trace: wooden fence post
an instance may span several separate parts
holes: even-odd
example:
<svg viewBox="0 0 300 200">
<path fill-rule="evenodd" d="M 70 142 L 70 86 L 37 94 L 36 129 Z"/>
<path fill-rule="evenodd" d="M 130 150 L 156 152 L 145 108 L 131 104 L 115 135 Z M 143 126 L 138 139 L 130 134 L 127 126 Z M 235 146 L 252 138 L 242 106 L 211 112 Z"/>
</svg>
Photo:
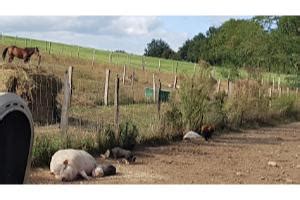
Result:
<svg viewBox="0 0 300 200">
<path fill-rule="evenodd" d="M 131 81 L 131 88 L 132 94 L 133 104 L 134 102 L 134 87 L 135 73 L 134 69 L 132 70 Z"/>
<path fill-rule="evenodd" d="M 123 85 L 125 85 L 126 71 L 126 65 L 124 65 L 123 70 L 122 81 Z"/>
<path fill-rule="evenodd" d="M 287 87 L 287 91 L 286 92 L 288 97 L 289 95 L 289 87 Z"/>
<path fill-rule="evenodd" d="M 60 128 L 62 130 L 62 134 L 66 134 L 68 129 L 68 113 L 70 98 L 71 93 L 70 90 L 68 75 L 68 72 L 66 72 L 64 76 L 64 99 L 62 107 L 61 117 Z"/>
<path fill-rule="evenodd" d="M 156 88 L 155 79 L 155 75 L 153 72 L 153 101 L 156 102 Z"/>
<path fill-rule="evenodd" d="M 104 105 L 107 106 L 108 104 L 108 96 L 109 88 L 109 84 L 110 70 L 108 69 L 106 69 L 106 75 L 105 84 L 104 99 Z"/>
<path fill-rule="evenodd" d="M 172 61 L 172 74 L 174 74 L 174 61 Z"/>
<path fill-rule="evenodd" d="M 161 103 L 160 95 L 161 87 L 161 82 L 159 78 L 158 83 L 159 81 L 158 93 L 157 102 L 158 116 L 159 120 L 160 119 L 160 115 Z"/>
<path fill-rule="evenodd" d="M 278 89 L 279 91 L 281 87 L 280 86 L 280 76 L 278 79 Z"/>
<path fill-rule="evenodd" d="M 119 141 L 119 80 L 118 73 L 115 80 L 115 94 L 114 99 L 115 115 L 114 119 L 115 127 L 115 138 L 117 142 L 118 145 Z"/>
<path fill-rule="evenodd" d="M 51 48 L 52 44 L 53 43 L 49 42 L 49 50 L 48 54 L 51 54 Z"/>
<path fill-rule="evenodd" d="M 161 60 L 159 59 L 158 70 L 160 73 L 161 64 Z"/>
<path fill-rule="evenodd" d="M 94 66 L 95 54 L 95 48 L 93 51 L 92 64 L 92 66 Z"/>
<path fill-rule="evenodd" d="M 129 55 L 129 67 L 131 67 L 131 55 Z"/>
<path fill-rule="evenodd" d="M 175 75 L 174 80 L 173 88 L 176 89 L 177 87 L 177 75 Z"/>
<path fill-rule="evenodd" d="M 68 71 L 68 81 L 70 88 L 70 93 L 72 96 L 72 92 L 73 78 L 73 66 L 69 66 Z M 71 102 L 70 100 L 70 104 L 71 106 Z"/>
<path fill-rule="evenodd" d="M 279 94 L 279 97 L 281 97 L 282 92 L 282 88 L 280 86 L 278 90 Z"/>
</svg>

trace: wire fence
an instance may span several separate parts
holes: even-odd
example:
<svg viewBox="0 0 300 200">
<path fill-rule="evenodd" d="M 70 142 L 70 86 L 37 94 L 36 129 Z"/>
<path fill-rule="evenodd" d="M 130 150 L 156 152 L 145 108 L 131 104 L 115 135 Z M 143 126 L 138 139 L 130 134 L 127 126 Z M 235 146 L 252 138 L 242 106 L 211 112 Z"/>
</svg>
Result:
<svg viewBox="0 0 300 200">
<path fill-rule="evenodd" d="M 119 91 L 120 121 L 132 120 L 139 124 L 143 131 L 154 131 L 155 123 L 158 123 L 160 108 L 163 110 L 164 106 L 161 107 L 157 105 L 159 98 L 163 98 L 159 94 L 165 92 L 169 98 L 172 92 L 180 88 L 182 77 L 179 73 L 184 68 L 196 74 L 199 66 L 191 63 L 186 63 L 131 55 L 118 52 L 98 51 L 94 49 L 85 49 L 78 47 L 64 45 L 56 43 L 46 42 L 42 43 L 39 41 L 24 39 L 23 42 L 17 37 L 4 37 L 2 33 L 0 38 L 2 44 L 12 44 L 14 40 L 16 45 L 33 46 L 37 46 L 43 50 L 43 54 L 54 55 L 65 55 L 70 56 L 71 63 L 81 64 L 80 59 L 88 59 L 90 63 L 89 69 L 83 71 L 83 67 L 75 66 L 72 75 L 72 80 L 70 86 L 71 91 L 70 104 L 68 107 L 67 123 L 71 131 L 82 132 L 97 132 L 104 123 L 114 124 L 115 115 L 114 111 L 115 93 L 115 79 L 118 75 L 120 79 Z M 67 68 L 65 63 L 55 64 L 55 57 L 50 57 L 46 59 L 53 59 L 52 64 L 43 63 L 41 67 L 51 73 L 40 73 L 36 74 L 31 77 L 35 84 L 35 88 L 32 93 L 32 101 L 28 103 L 31 110 L 37 126 L 47 126 L 52 124 L 57 125 L 61 124 L 64 101 L 65 84 L 64 77 Z M 277 80 L 268 80 L 261 84 L 262 88 L 259 95 L 269 96 L 271 100 L 272 97 L 282 95 L 289 95 L 294 93 L 298 95 L 298 88 L 290 88 L 282 85 L 280 78 Z M 229 81 L 223 81 L 217 80 L 216 91 L 224 91 L 229 95 L 234 92 L 234 83 Z M 97 62 L 101 62 L 107 68 L 99 71 L 99 67 Z M 106 70 L 110 70 L 110 77 L 106 84 Z M 164 70 L 173 71 L 164 76 Z M 159 90 L 159 82 L 162 86 L 160 93 Z M 66 63 L 70 63 L 67 59 Z"/>
</svg>

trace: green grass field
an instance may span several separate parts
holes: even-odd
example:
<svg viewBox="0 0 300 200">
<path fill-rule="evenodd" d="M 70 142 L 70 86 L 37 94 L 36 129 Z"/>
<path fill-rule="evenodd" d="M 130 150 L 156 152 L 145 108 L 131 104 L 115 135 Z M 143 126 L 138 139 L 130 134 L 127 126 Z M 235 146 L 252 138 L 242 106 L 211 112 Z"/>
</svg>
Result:
<svg viewBox="0 0 300 200">
<path fill-rule="evenodd" d="M 92 63 L 93 58 L 94 56 L 94 63 L 103 64 L 109 64 L 117 66 L 126 66 L 135 68 L 142 69 L 142 64 L 143 62 L 146 70 L 155 71 L 159 71 L 159 61 L 160 63 L 160 71 L 165 72 L 175 72 L 177 67 L 177 73 L 190 74 L 194 72 L 195 65 L 194 63 L 149 57 L 138 55 L 123 53 L 119 53 L 79 46 L 59 43 L 51 42 L 51 48 L 49 41 L 44 41 L 25 38 L 16 37 L 8 36 L 1 36 L 0 40 L 0 44 L 5 45 L 15 45 L 23 47 L 37 46 L 43 54 L 57 55 L 58 57 L 63 56 L 71 58 L 77 58 Z M 280 81 L 282 85 L 286 85 L 292 87 L 300 87 L 300 80 L 297 74 L 280 74 L 267 72 L 263 72 L 261 77 L 266 81 L 270 83 L 274 80 L 277 84 L 280 76 Z M 212 73 L 215 78 L 218 79 L 224 80 L 228 78 L 228 74 L 229 68 L 216 66 L 212 68 Z M 240 78 L 247 78 L 249 75 L 247 71 L 243 69 L 239 69 Z M 196 67 L 200 67 L 197 64 Z"/>
<path fill-rule="evenodd" d="M 163 89 L 173 91 L 172 86 L 175 74 L 171 73 L 176 69 L 177 61 L 161 59 L 161 72 L 158 72 L 159 58 L 145 57 L 131 54 L 121 53 L 113 53 L 101 50 L 95 50 L 95 62 L 93 67 L 92 62 L 94 49 L 75 46 L 57 43 L 51 43 L 51 51 L 49 54 L 49 42 L 4 36 L 6 37 L 0 37 L 0 51 L 2 52 L 5 47 L 11 45 L 16 45 L 21 47 L 30 46 L 38 46 L 42 55 L 41 67 L 37 68 L 37 57 L 33 56 L 29 65 L 25 64 L 20 59 L 15 59 L 12 65 L 6 63 L 1 60 L 0 64 L 2 69 L 9 68 L 31 68 L 37 72 L 53 74 L 62 79 L 67 68 L 70 66 L 74 66 L 72 101 L 69 111 L 69 127 L 68 132 L 72 137 L 77 138 L 72 144 L 72 148 L 77 148 L 89 150 L 95 149 L 96 144 L 95 139 L 97 134 L 103 125 L 113 125 L 115 109 L 113 105 L 114 99 L 115 78 L 118 73 L 120 78 L 123 73 L 123 64 L 128 67 L 126 73 L 124 84 L 121 81 L 120 88 L 120 104 L 119 123 L 130 121 L 136 125 L 139 132 L 137 140 L 140 144 L 159 144 L 167 141 L 170 137 L 169 133 L 162 131 L 164 127 L 158 116 L 157 105 L 145 99 L 145 87 L 153 87 L 153 75 L 155 75 L 156 85 L 160 79 Z M 35 124 L 35 130 L 34 157 L 36 161 L 47 163 L 53 154 L 59 147 L 63 140 L 59 126 L 59 118 L 55 118 L 55 124 Z M 298 81 L 297 75 L 292 75 L 269 73 L 259 73 L 260 78 L 263 77 L 265 83 L 272 83 L 273 77 L 276 85 L 279 77 L 282 85 L 289 83 L 289 80 Z M 184 73 L 191 74 L 194 72 L 194 64 L 186 62 L 178 62 L 177 75 L 178 81 L 178 85 L 182 86 L 183 76 Z M 212 76 L 222 80 L 223 85 L 226 85 L 226 81 L 231 70 L 231 67 L 223 67 L 211 66 L 211 72 Z M 105 76 L 106 69 L 110 69 L 111 73 L 109 83 L 109 106 L 103 106 L 103 100 Z M 250 77 L 246 69 L 239 69 L 237 73 L 239 74 L 238 79 L 242 79 Z M 166 102 L 161 105 L 161 117 L 170 108 Z M 62 102 L 63 90 L 61 90 L 56 98 L 60 104 Z M 142 70 L 142 61 L 143 57 L 145 62 L 145 70 Z M 135 81 L 132 81 L 131 76 L 134 72 Z M 196 73 L 201 68 L 197 64 Z M 285 101 L 281 104 L 287 107 Z M 175 131 L 170 134 L 176 134 Z M 44 135 L 47 137 L 39 137 Z"/>
<path fill-rule="evenodd" d="M 92 63 L 93 57 L 94 55 L 94 62 L 102 64 L 126 65 L 132 67 L 138 68 L 142 68 L 142 64 L 144 60 L 145 69 L 152 70 L 158 70 L 159 64 L 159 59 L 161 64 L 160 70 L 165 72 L 169 72 L 176 71 L 177 66 L 177 72 L 182 73 L 190 73 L 194 71 L 194 64 L 189 62 L 176 61 L 151 57 L 147 57 L 138 55 L 123 53 L 119 53 L 96 49 L 85 47 L 81 47 L 74 45 L 69 45 L 55 42 L 51 42 L 51 47 L 49 41 L 44 41 L 25 38 L 14 37 L 8 36 L 4 36 L 0 38 L 0 43 L 4 45 L 15 45 L 21 47 L 31 47 L 36 46 L 44 53 L 49 53 L 56 55 L 61 55 L 79 58 L 81 59 L 88 60 Z M 95 55 L 93 54 L 95 50 Z"/>
</svg>

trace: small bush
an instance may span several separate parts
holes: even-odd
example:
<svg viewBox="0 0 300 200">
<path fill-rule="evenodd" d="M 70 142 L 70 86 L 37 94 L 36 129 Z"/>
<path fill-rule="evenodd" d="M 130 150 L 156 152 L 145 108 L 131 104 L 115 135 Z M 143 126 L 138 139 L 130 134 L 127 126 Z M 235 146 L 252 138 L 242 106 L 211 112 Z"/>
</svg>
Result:
<svg viewBox="0 0 300 200">
<path fill-rule="evenodd" d="M 184 127 L 183 128 L 182 114 L 178 107 L 175 103 L 171 101 L 169 104 L 169 109 L 164 113 L 160 122 L 161 122 L 160 130 L 159 130 L 164 136 L 167 140 L 173 140 L 183 135 Z"/>
<path fill-rule="evenodd" d="M 209 109 L 204 118 L 204 123 L 207 124 L 212 124 L 219 128 L 223 129 L 226 125 L 227 118 L 226 113 L 224 108 L 226 97 L 226 93 L 224 92 L 220 92 L 215 94 L 209 105 Z"/>
<path fill-rule="evenodd" d="M 296 99 L 295 95 L 282 95 L 279 97 L 275 98 L 272 102 L 272 111 L 278 115 L 278 116 L 282 116 L 286 117 L 287 116 L 291 116 L 295 115 L 297 111 L 296 106 Z"/>
<path fill-rule="evenodd" d="M 240 80 L 235 83 L 233 94 L 228 98 L 225 105 L 225 109 L 228 120 L 228 123 L 232 126 L 236 128 L 241 126 L 247 123 L 254 122 L 261 122 L 268 118 L 269 109 L 268 102 L 268 97 L 265 95 L 266 93 L 260 86 L 257 82 L 252 80 L 250 81 L 244 80 Z"/>
<path fill-rule="evenodd" d="M 39 135 L 35 137 L 33 145 L 32 156 L 32 166 L 34 167 L 45 166 L 49 166 L 51 159 L 52 155 L 58 150 L 59 150 L 62 144 L 60 137 L 53 136 L 47 135 Z"/>
<path fill-rule="evenodd" d="M 97 150 L 97 148 L 94 141 L 95 141 L 95 139 L 94 135 L 90 134 L 81 134 L 69 133 L 62 138 L 62 144 L 61 148 L 66 149 L 72 148 L 73 149 L 80 149 L 88 152 L 92 154 L 96 152 Z"/>
<path fill-rule="evenodd" d="M 204 69 L 200 70 L 194 77 L 186 76 L 182 83 L 182 87 L 179 91 L 179 107 L 182 114 L 182 120 L 187 130 L 193 130 L 197 131 L 201 126 L 203 119 L 204 115 L 207 113 L 210 99 L 209 95 L 213 89 L 212 90 L 214 82 L 209 77 L 209 71 Z"/>
<path fill-rule="evenodd" d="M 115 133 L 113 129 L 110 125 L 108 125 L 103 128 L 103 129 L 98 132 L 97 137 L 97 143 L 99 152 L 103 152 L 116 146 L 117 144 L 116 140 L 115 139 Z"/>
<path fill-rule="evenodd" d="M 119 143 L 120 147 L 124 148 L 125 149 L 129 149 L 129 150 L 133 149 L 137 142 L 136 139 L 139 133 L 138 132 L 137 126 L 130 121 L 126 121 L 126 122 L 120 124 L 120 132 Z"/>
<path fill-rule="evenodd" d="M 239 78 L 240 78 L 241 74 L 240 76 L 239 68 L 231 66 L 227 66 L 223 68 L 220 72 L 220 73 L 223 78 L 231 80 L 231 81 L 236 80 Z"/>
</svg>

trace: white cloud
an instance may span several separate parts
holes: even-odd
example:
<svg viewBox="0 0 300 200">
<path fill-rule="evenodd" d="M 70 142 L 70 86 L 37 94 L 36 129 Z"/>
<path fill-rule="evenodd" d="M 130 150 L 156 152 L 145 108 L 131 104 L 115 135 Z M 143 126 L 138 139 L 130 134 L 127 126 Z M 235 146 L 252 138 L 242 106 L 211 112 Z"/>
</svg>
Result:
<svg viewBox="0 0 300 200">
<path fill-rule="evenodd" d="M 49 31 L 45 32 L 15 32 L 14 34 L 19 36 L 24 37 L 34 38 L 42 40 L 47 40 L 75 45 L 85 46 L 95 48 L 106 50 L 124 50 L 132 53 L 143 54 L 146 46 L 153 38 L 157 39 L 161 38 L 169 44 L 172 49 L 177 50 L 187 38 L 186 34 L 171 32 L 160 31 L 154 32 L 150 32 L 147 34 L 133 36 L 131 35 L 121 36 L 111 35 L 105 34 L 101 35 L 82 33 L 77 33 L 66 31 Z"/>
<path fill-rule="evenodd" d="M 161 20 L 157 17 L 150 17 L 110 16 L 33 16 L 12 16 L 6 17 L 0 16 L 0 31 L 4 32 L 4 34 L 16 35 L 20 37 L 25 37 L 46 40 L 92 47 L 102 49 L 114 50 L 119 49 L 134 53 L 142 54 L 147 43 L 151 41 L 154 37 L 156 39 L 160 38 L 166 41 L 175 51 L 188 38 L 186 33 L 170 32 L 166 31 Z"/>
<path fill-rule="evenodd" d="M 4 32 L 40 32 L 63 31 L 68 31 L 76 33 L 81 33 L 109 35 L 138 35 L 147 34 L 154 30 L 161 25 L 156 17 L 130 17 L 108 16 L 45 16 L 12 16 L 7 17 L 0 17 L 0 29 Z"/>
<path fill-rule="evenodd" d="M 155 31 L 162 25 L 158 19 L 157 17 L 120 17 L 112 21 L 112 26 L 110 27 L 114 30 L 116 30 L 120 33 L 126 34 L 129 35 L 145 35 Z"/>
</svg>

